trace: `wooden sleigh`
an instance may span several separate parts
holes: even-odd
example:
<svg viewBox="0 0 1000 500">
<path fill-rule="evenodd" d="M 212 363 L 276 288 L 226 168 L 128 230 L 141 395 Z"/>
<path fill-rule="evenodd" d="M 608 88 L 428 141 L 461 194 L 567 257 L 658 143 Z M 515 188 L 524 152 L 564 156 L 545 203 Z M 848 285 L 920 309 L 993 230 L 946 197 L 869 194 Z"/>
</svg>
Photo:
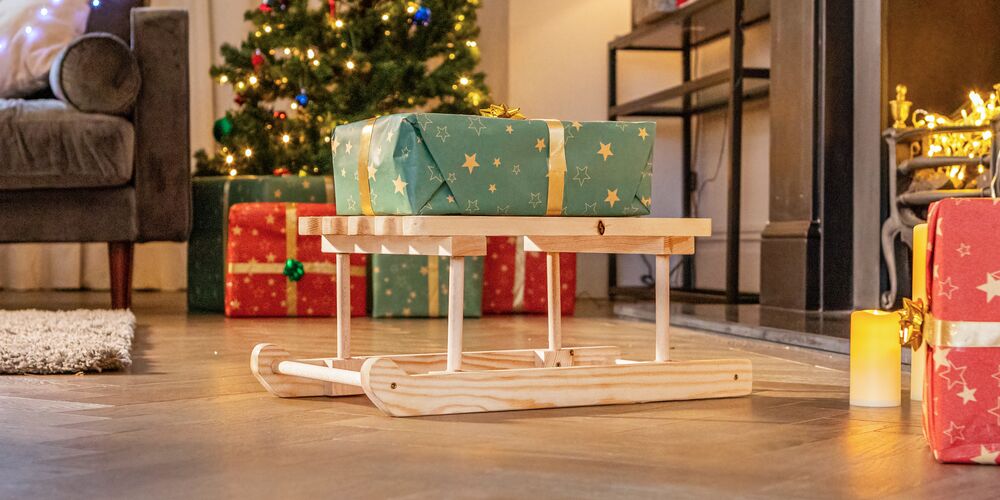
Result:
<svg viewBox="0 0 1000 500">
<path fill-rule="evenodd" d="M 365 394 L 381 410 L 391 416 L 415 416 L 715 398 L 742 396 L 751 393 L 752 371 L 749 359 L 669 361 L 669 255 L 694 252 L 694 237 L 710 235 L 709 219 L 538 217 L 389 216 L 300 217 L 299 234 L 321 236 L 323 252 L 337 253 L 337 357 L 296 360 L 274 344 L 257 344 L 251 355 L 251 371 L 270 393 L 282 397 L 339 396 Z M 450 256 L 447 353 L 352 357 L 350 343 L 349 255 L 353 253 Z M 656 254 L 656 295 L 655 356 L 653 361 L 624 360 L 617 346 L 563 347 L 561 337 L 559 252 Z M 469 352 L 462 350 L 464 257 L 486 255 L 486 236 L 518 236 L 525 236 L 525 250 L 547 252 L 548 348 Z"/>
</svg>

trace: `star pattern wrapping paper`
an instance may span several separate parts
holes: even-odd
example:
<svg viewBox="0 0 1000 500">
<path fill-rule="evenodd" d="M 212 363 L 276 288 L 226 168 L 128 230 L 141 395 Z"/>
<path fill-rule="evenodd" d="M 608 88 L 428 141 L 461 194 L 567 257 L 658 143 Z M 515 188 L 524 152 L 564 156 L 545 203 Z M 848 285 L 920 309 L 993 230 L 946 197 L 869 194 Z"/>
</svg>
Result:
<svg viewBox="0 0 1000 500">
<path fill-rule="evenodd" d="M 1000 333 L 1000 200 L 982 199 L 946 199 L 931 206 L 928 219 L 928 298 L 930 311 L 936 320 L 944 322 L 962 322 L 985 330 L 987 334 Z M 996 465 L 1000 450 L 1000 346 L 957 346 L 961 341 L 980 345 L 967 332 L 956 336 L 949 346 L 936 345 L 926 327 L 923 335 L 928 342 L 923 415 L 924 430 L 937 461 L 953 463 L 972 463 Z"/>
<path fill-rule="evenodd" d="M 390 115 L 377 119 L 372 132 L 366 176 L 370 186 L 371 205 L 375 215 L 546 215 L 548 202 L 548 161 L 551 143 L 548 126 L 544 120 L 519 120 L 474 116 L 418 113 Z M 622 216 L 650 214 L 652 154 L 655 131 L 655 122 L 587 122 L 563 121 L 566 163 L 561 216 Z M 338 211 L 342 215 L 362 215 L 362 203 L 359 188 L 359 157 L 363 151 L 362 130 L 367 122 L 357 122 L 336 127 L 332 140 L 333 170 Z"/>
<path fill-rule="evenodd" d="M 331 177 L 317 176 L 212 176 L 208 177 L 197 177 L 192 180 L 192 202 L 193 214 L 192 229 L 188 243 L 188 304 L 191 309 L 206 311 L 224 312 L 225 296 L 226 248 L 228 213 L 232 204 L 248 202 L 290 202 L 333 203 L 333 185 Z"/>
<path fill-rule="evenodd" d="M 297 217 L 336 215 L 333 204 L 295 203 L 237 203 L 230 208 L 227 262 L 225 314 L 230 317 L 305 316 L 335 316 L 337 295 L 336 268 L 336 254 L 322 252 L 320 239 L 314 236 L 301 236 L 297 234 Z M 353 254 L 350 258 L 351 316 L 362 316 L 366 314 L 367 291 L 366 274 L 367 255 Z M 305 273 L 299 281 L 291 281 L 283 272 L 287 258 L 303 263 Z"/>
<path fill-rule="evenodd" d="M 483 291 L 483 314 L 526 313 L 547 313 L 547 265 L 546 254 L 542 252 L 524 252 L 523 247 L 523 237 L 488 237 L 487 242 L 487 253 L 484 264 Z M 560 253 L 560 306 L 563 315 L 572 315 L 575 308 L 576 276 L 576 255 L 572 253 Z"/>
<path fill-rule="evenodd" d="M 448 317 L 448 308 L 450 266 L 448 257 L 406 255 L 390 255 L 374 254 L 371 259 L 372 317 L 390 318 L 423 317 Z M 483 257 L 465 257 L 463 307 L 464 317 L 480 317 L 481 311 Z"/>
</svg>

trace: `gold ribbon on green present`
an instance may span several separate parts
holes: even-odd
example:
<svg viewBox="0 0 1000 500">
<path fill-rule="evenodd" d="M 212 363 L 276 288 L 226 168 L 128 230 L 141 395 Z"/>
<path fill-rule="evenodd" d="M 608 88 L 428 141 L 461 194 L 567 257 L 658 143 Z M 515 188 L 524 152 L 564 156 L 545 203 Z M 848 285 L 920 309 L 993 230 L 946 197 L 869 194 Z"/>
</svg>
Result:
<svg viewBox="0 0 1000 500">
<path fill-rule="evenodd" d="M 562 121 L 553 119 L 542 120 L 547 125 L 549 138 L 548 159 L 546 216 L 558 216 L 562 214 L 565 191 L 565 178 L 568 170 L 565 150 L 566 136 Z M 374 168 L 371 164 L 371 145 L 375 127 L 378 117 L 367 120 L 361 131 L 357 170 L 361 215 L 376 215 L 373 208 L 370 179 L 374 177 Z M 480 110 L 481 116 L 525 120 L 524 115 L 520 113 L 520 108 L 510 108 L 505 105 L 491 105 L 490 108 Z"/>
<path fill-rule="evenodd" d="M 336 263 L 323 261 L 311 262 L 302 262 L 295 259 L 297 255 L 297 211 L 296 204 L 290 203 L 285 206 L 285 230 L 286 262 L 259 262 L 253 259 L 248 262 L 227 262 L 227 274 L 271 274 L 284 275 L 286 279 L 286 311 L 289 316 L 297 316 L 297 284 L 301 278 L 310 274 L 330 275 L 332 279 L 336 277 Z M 351 277 L 366 276 L 365 266 L 353 265 L 349 267 Z"/>
</svg>

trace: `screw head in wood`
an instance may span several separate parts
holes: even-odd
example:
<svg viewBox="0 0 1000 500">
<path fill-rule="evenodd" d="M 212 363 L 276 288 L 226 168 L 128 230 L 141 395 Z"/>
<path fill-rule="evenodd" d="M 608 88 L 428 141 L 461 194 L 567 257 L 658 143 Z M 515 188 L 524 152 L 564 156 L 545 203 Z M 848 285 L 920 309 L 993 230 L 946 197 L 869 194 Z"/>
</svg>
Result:
<svg viewBox="0 0 1000 500">
<path fill-rule="evenodd" d="M 601 236 L 605 234 L 605 226 L 603 222 L 599 220 L 597 226 L 598 232 Z"/>
<path fill-rule="evenodd" d="M 394 381 L 393 383 L 390 384 L 390 389 L 396 389 L 397 385 Z"/>
</svg>

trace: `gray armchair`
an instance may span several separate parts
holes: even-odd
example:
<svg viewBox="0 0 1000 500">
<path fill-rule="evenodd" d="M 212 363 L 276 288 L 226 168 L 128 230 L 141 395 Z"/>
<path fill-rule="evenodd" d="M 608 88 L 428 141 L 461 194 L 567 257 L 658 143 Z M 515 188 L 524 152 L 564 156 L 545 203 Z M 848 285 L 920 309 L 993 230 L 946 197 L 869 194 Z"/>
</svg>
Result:
<svg viewBox="0 0 1000 500">
<path fill-rule="evenodd" d="M 131 36 L 131 48 L 138 62 L 142 82 L 133 112 L 126 116 L 83 113 L 56 99 L 0 99 L 0 242 L 109 242 L 112 308 L 130 308 L 133 243 L 153 241 L 186 241 L 191 227 L 188 54 L 188 23 L 186 11 L 144 8 L 130 9 L 136 2 L 108 0 L 100 17 L 88 24 L 104 23 L 104 31 Z"/>
</svg>

